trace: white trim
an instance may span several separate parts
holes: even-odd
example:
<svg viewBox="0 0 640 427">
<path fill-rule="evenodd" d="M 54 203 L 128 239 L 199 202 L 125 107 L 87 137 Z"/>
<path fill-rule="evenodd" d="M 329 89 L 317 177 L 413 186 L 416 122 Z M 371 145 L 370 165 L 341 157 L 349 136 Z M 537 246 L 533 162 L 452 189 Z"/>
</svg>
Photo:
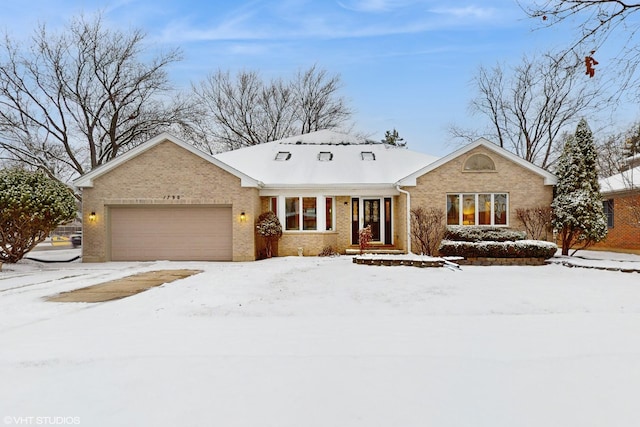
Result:
<svg viewBox="0 0 640 427">
<path fill-rule="evenodd" d="M 558 182 L 556 176 L 549 172 L 504 149 L 482 137 L 474 142 L 463 147 L 433 162 L 421 169 L 399 180 L 397 184 L 401 186 L 417 186 L 416 182 L 417 178 L 437 168 L 462 155 L 476 148 L 481 146 L 488 149 L 529 170 L 543 177 L 545 185 L 554 185 Z"/>
<path fill-rule="evenodd" d="M 76 179 L 73 183 L 77 188 L 88 188 L 93 187 L 93 180 L 107 173 L 135 157 L 145 152 L 163 142 L 168 141 L 173 143 L 241 179 L 241 187 L 260 187 L 263 185 L 259 181 L 243 173 L 221 161 L 174 136 L 166 132 L 164 132 L 132 149 L 110 161 L 98 167 Z"/>
</svg>

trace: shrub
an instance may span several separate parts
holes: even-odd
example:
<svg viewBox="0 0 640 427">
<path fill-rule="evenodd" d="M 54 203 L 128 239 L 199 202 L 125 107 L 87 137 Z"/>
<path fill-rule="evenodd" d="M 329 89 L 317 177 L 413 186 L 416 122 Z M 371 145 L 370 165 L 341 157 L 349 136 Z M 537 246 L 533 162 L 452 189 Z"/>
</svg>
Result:
<svg viewBox="0 0 640 427">
<path fill-rule="evenodd" d="M 435 256 L 446 229 L 444 223 L 445 211 L 440 209 L 419 207 L 411 209 L 411 234 L 413 239 L 416 243 L 416 251 L 422 254 L 430 256 Z"/>
<path fill-rule="evenodd" d="M 502 242 L 491 241 L 475 242 L 443 240 L 440 246 L 439 251 L 442 256 L 458 256 L 466 258 L 486 257 L 499 258 L 541 258 L 548 259 L 554 256 L 557 250 L 557 245 L 550 242 L 531 240 L 508 241 Z"/>
<path fill-rule="evenodd" d="M 257 222 L 256 229 L 258 234 L 265 239 L 265 255 L 268 259 L 272 257 L 272 253 L 273 243 L 279 239 L 282 235 L 282 227 L 277 217 L 273 212 L 269 211 L 259 215 Z"/>
<path fill-rule="evenodd" d="M 328 245 L 330 246 L 325 246 L 322 250 L 322 251 L 317 255 L 322 257 L 333 256 L 337 256 L 340 254 L 334 250 L 332 246 Z"/>
<path fill-rule="evenodd" d="M 551 208 L 547 206 L 541 206 L 537 207 L 524 209 L 525 208 L 520 208 L 516 209 L 516 214 L 518 218 L 523 224 L 529 238 L 537 240 L 543 239 L 546 240 L 552 227 L 552 223 L 553 213 Z"/>
<path fill-rule="evenodd" d="M 31 172 L 20 169 L 7 169 L 0 172 L 0 262 L 15 263 L 44 239 L 58 226 L 75 218 L 77 209 L 75 196 L 71 190 L 63 184 L 50 178 L 41 172 Z"/>
<path fill-rule="evenodd" d="M 369 246 L 373 236 L 372 237 L 372 232 L 371 227 L 369 224 L 368 226 L 364 228 L 359 230 L 359 244 L 360 254 L 364 254 L 363 253 Z"/>
<path fill-rule="evenodd" d="M 498 242 L 525 240 L 526 236 L 525 232 L 505 228 L 493 227 L 454 226 L 448 226 L 443 239 L 452 241 L 473 242 L 489 241 Z"/>
</svg>

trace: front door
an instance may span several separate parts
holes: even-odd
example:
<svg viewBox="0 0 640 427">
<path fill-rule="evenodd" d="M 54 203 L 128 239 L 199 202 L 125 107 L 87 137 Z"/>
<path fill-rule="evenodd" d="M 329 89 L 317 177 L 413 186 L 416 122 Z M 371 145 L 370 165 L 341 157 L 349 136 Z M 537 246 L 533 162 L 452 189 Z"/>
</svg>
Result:
<svg viewBox="0 0 640 427">
<path fill-rule="evenodd" d="M 363 199 L 363 211 L 364 227 L 371 226 L 372 236 L 372 241 L 380 242 L 380 233 L 381 229 L 380 225 L 381 217 L 381 212 L 380 199 Z"/>
</svg>

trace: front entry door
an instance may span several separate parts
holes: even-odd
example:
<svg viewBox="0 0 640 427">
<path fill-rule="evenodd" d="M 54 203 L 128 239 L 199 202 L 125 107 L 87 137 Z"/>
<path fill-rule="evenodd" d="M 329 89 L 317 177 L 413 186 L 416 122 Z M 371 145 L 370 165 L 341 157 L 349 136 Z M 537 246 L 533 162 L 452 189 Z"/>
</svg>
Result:
<svg viewBox="0 0 640 427">
<path fill-rule="evenodd" d="M 380 199 L 363 199 L 363 211 L 364 227 L 371 226 L 372 236 L 372 241 L 380 241 L 380 234 L 381 228 L 380 224 L 381 218 L 380 212 L 381 213 Z"/>
</svg>

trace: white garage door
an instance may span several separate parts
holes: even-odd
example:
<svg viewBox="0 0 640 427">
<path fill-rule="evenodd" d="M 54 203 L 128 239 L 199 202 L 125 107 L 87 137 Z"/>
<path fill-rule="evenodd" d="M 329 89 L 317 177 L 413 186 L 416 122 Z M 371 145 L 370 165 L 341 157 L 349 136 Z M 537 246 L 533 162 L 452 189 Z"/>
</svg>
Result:
<svg viewBox="0 0 640 427">
<path fill-rule="evenodd" d="M 110 214 L 111 260 L 116 261 L 183 260 L 232 261 L 232 216 L 230 207 L 148 207 L 111 207 Z"/>
</svg>

